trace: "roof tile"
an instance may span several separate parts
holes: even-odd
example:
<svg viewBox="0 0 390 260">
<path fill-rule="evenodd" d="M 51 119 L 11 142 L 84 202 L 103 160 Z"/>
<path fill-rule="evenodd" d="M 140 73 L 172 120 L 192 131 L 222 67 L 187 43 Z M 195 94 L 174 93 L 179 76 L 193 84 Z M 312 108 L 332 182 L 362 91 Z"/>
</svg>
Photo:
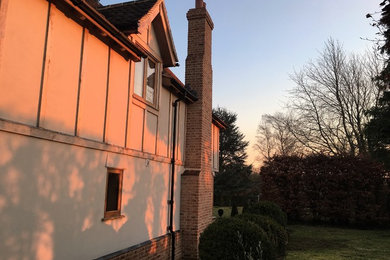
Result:
<svg viewBox="0 0 390 260">
<path fill-rule="evenodd" d="M 101 14 L 105 16 L 107 20 L 108 20 L 121 31 L 130 31 L 138 29 L 138 22 L 143 16 L 147 14 L 157 1 L 158 0 L 137 0 L 134 1 L 105 6 L 98 8 L 98 10 Z"/>
</svg>

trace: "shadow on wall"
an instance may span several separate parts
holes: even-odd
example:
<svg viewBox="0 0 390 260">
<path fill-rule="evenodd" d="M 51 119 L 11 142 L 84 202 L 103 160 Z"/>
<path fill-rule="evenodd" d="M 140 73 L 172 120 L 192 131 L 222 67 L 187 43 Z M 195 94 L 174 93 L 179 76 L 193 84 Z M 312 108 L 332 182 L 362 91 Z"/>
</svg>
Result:
<svg viewBox="0 0 390 260">
<path fill-rule="evenodd" d="M 167 203 L 168 195 L 170 165 L 107 152 L 89 149 L 6 133 L 0 131 L 0 223 L 1 227 L 0 234 L 0 252 L 7 259 L 22 259 L 26 257 L 34 259 L 90 259 L 114 252 L 165 234 L 168 221 L 168 208 Z M 102 222 L 104 207 L 106 179 L 106 167 L 124 168 L 122 199 L 122 212 L 124 219 Z M 176 184 L 181 180 L 176 176 Z"/>
</svg>

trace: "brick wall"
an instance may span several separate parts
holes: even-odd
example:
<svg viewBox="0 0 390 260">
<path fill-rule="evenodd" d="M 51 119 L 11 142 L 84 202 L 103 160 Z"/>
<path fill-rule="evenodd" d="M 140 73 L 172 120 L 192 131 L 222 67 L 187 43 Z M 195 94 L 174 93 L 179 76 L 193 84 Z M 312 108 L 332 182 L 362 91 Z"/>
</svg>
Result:
<svg viewBox="0 0 390 260">
<path fill-rule="evenodd" d="M 180 224 L 182 235 L 183 259 L 198 259 L 198 251 L 199 237 L 201 233 L 212 221 L 213 192 L 212 157 L 212 77 L 211 48 L 213 23 L 204 5 L 199 7 L 188 11 L 187 16 L 189 23 L 188 46 L 188 55 L 186 61 L 186 85 L 188 85 L 197 92 L 199 100 L 187 107 L 186 137 L 185 164 L 186 170 L 182 176 L 181 191 L 181 203 Z"/>
<path fill-rule="evenodd" d="M 140 244 L 111 254 L 103 257 L 99 258 L 99 260 L 146 260 L 164 260 L 171 259 L 171 235 L 167 234 L 167 235 L 145 242 Z M 175 247 L 175 259 L 181 259 L 182 255 L 181 236 L 180 232 L 175 232 L 175 239 L 176 242 Z"/>
</svg>

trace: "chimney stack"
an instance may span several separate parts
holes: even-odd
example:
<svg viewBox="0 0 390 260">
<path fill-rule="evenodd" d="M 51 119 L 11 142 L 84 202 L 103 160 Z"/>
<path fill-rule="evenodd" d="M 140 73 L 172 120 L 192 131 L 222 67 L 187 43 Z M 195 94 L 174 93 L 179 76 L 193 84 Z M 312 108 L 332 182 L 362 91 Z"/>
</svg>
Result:
<svg viewBox="0 0 390 260">
<path fill-rule="evenodd" d="M 196 0 L 196 8 L 200 8 L 204 7 L 204 3 L 203 0 Z"/>
<path fill-rule="evenodd" d="M 200 235 L 203 231 L 212 221 L 213 195 L 213 180 L 211 157 L 212 159 L 212 135 L 211 131 L 212 127 L 212 64 L 211 60 L 212 40 L 212 32 L 214 25 L 203 0 L 196 0 L 196 8 L 189 10 L 187 14 L 188 23 L 188 51 L 186 61 L 185 83 L 197 92 L 199 100 L 192 104 L 187 106 L 185 165 L 186 169 L 181 178 L 181 207 L 180 222 L 182 235 L 183 259 L 199 259 L 198 247 Z"/>
</svg>

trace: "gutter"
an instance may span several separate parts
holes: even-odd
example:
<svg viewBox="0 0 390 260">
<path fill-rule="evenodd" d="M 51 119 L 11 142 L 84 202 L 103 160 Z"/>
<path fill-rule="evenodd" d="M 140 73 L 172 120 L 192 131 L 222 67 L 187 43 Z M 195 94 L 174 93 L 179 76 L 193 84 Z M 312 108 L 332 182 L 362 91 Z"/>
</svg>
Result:
<svg viewBox="0 0 390 260">
<path fill-rule="evenodd" d="M 223 121 L 217 116 L 213 113 L 212 116 L 212 123 L 218 127 L 219 129 L 223 130 L 227 128 L 227 124 Z"/>
<path fill-rule="evenodd" d="M 164 68 L 162 76 L 163 82 L 163 86 L 167 88 L 180 98 L 183 101 L 187 104 L 191 104 L 197 101 L 198 100 L 197 93 L 188 86 L 189 85 L 184 85 L 175 75 L 170 69 L 166 68 Z"/>
</svg>

